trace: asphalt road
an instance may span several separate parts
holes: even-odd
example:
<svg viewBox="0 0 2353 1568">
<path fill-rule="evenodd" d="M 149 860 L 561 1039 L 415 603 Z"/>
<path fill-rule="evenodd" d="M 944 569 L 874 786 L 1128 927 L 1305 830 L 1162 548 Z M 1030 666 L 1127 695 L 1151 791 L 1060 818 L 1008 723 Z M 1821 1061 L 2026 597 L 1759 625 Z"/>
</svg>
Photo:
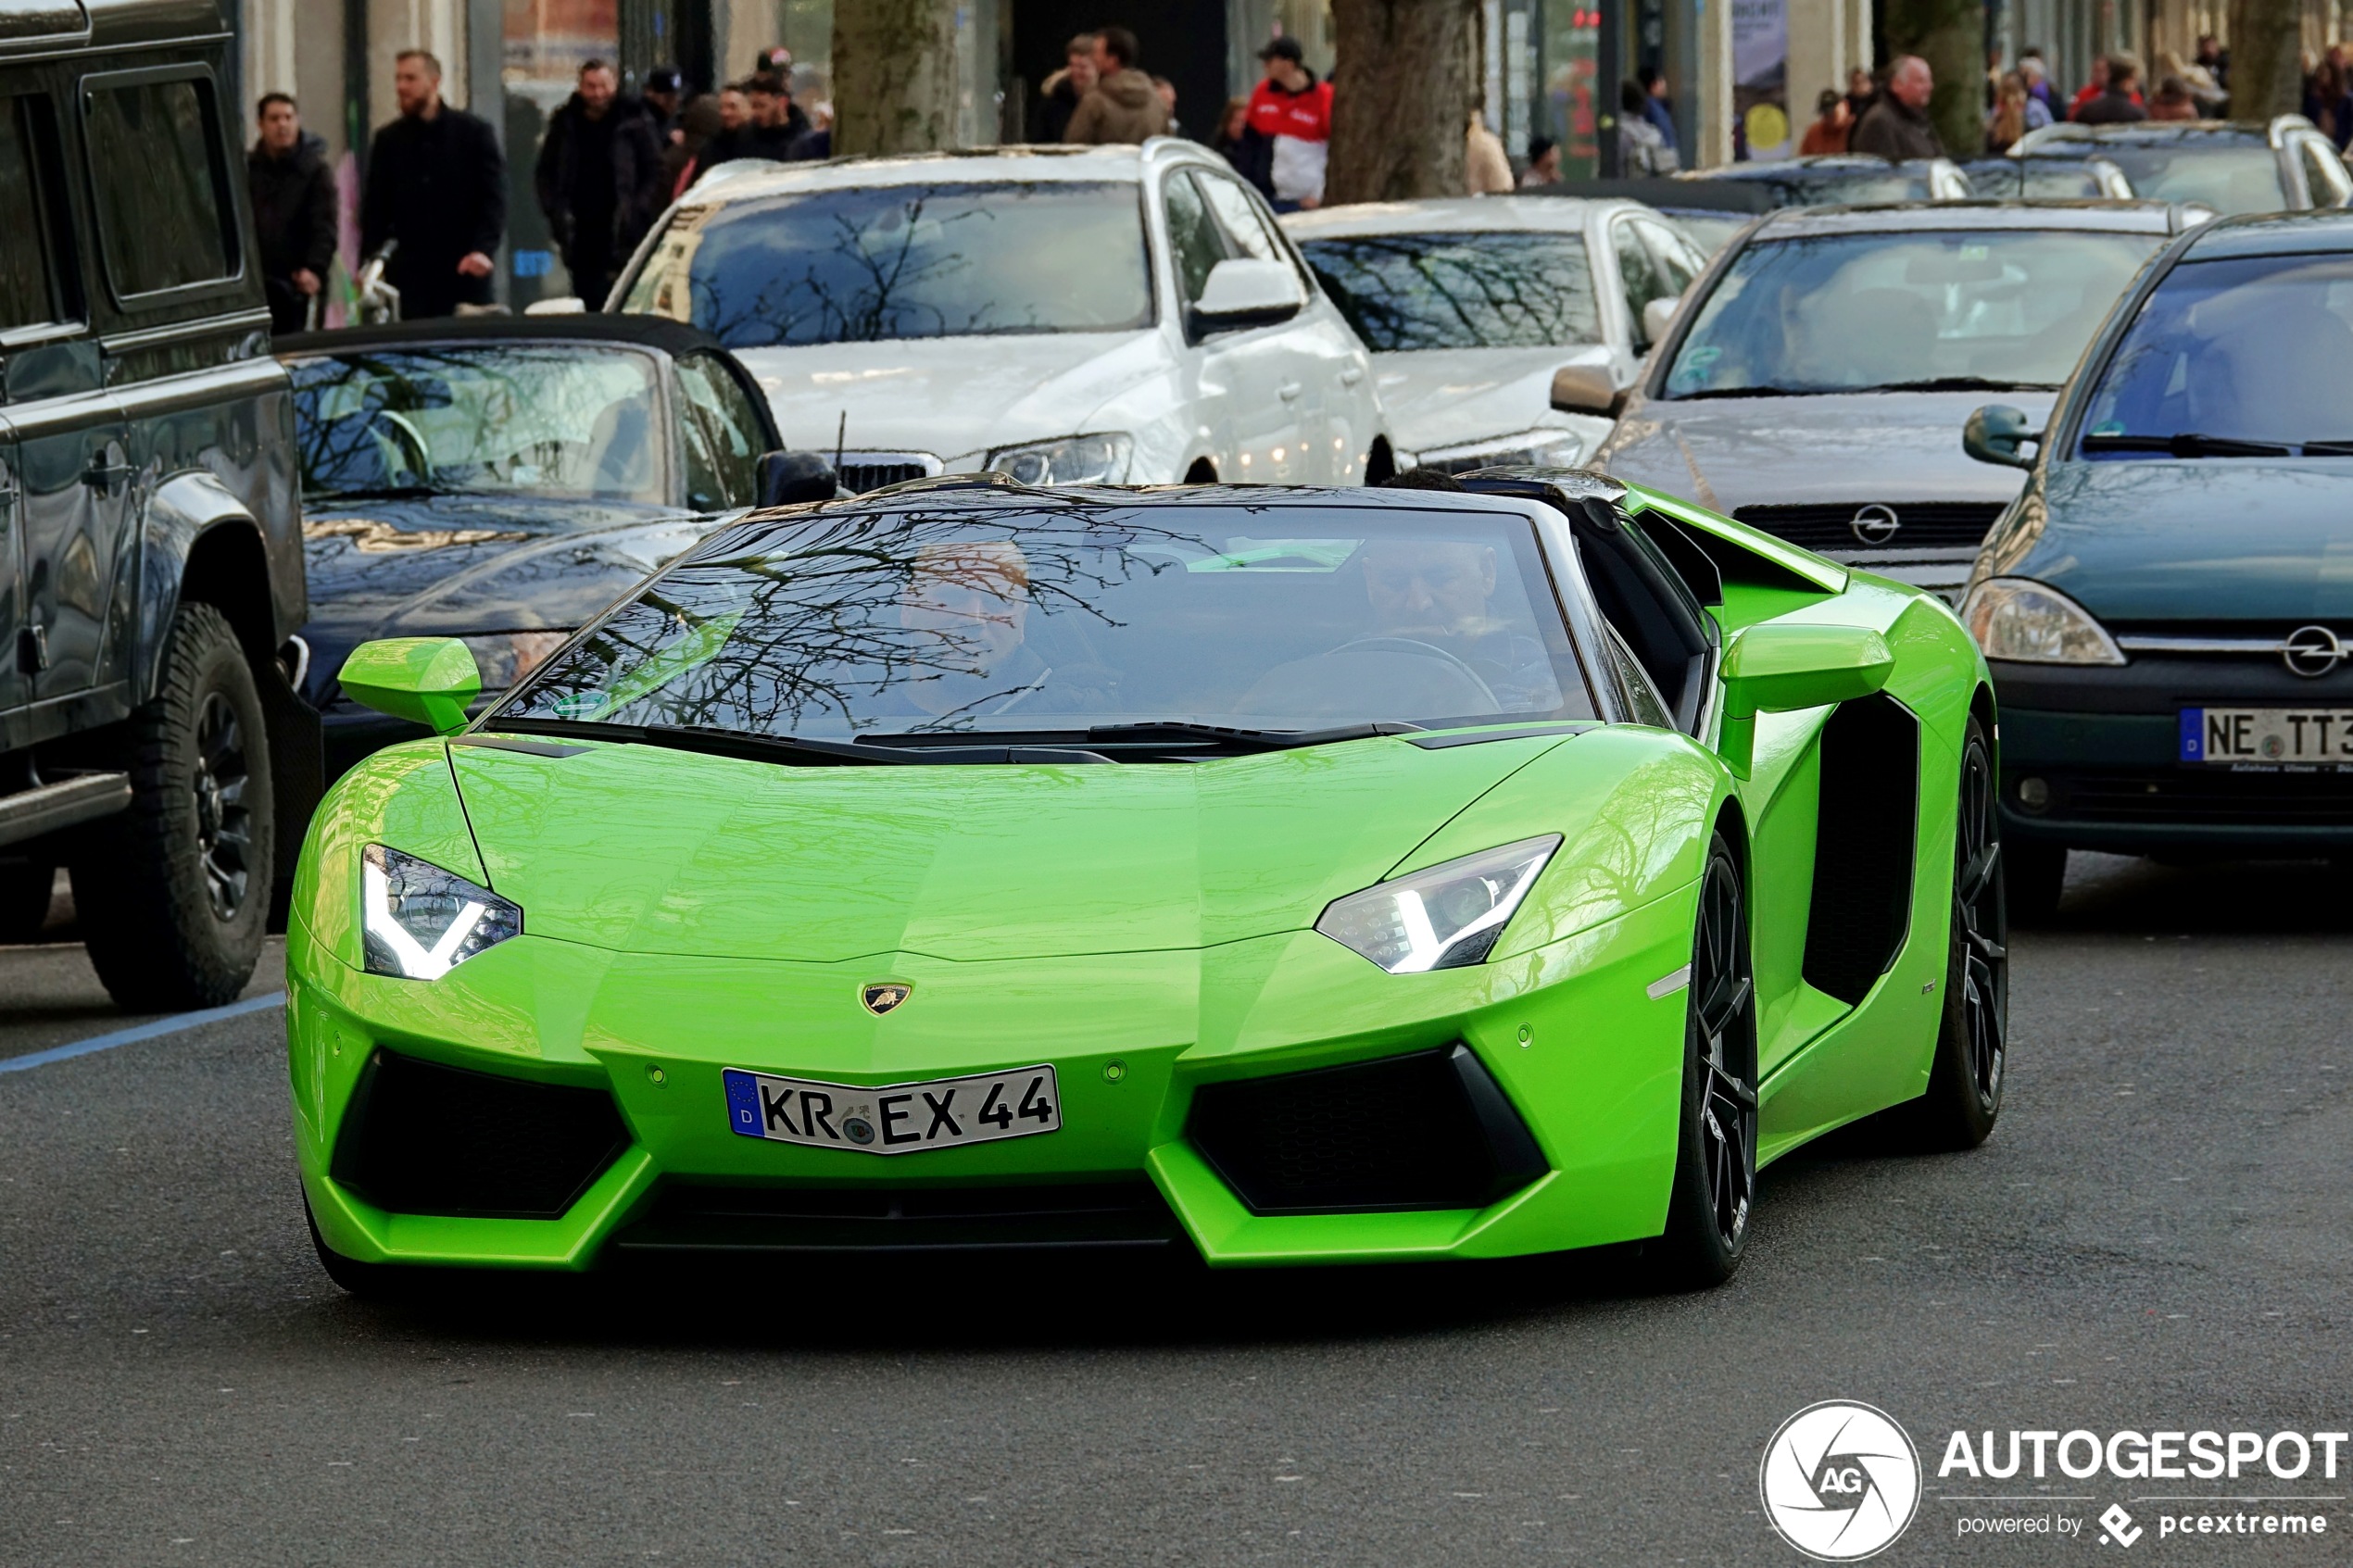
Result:
<svg viewBox="0 0 2353 1568">
<path fill-rule="evenodd" d="M 312 1261 L 292 1165 L 281 1025 L 271 1011 L 0 1076 L 0 1564 L 1207 1563 L 1797 1563 L 1762 1519 L 1756 1466 L 1776 1426 L 1817 1399 L 1866 1399 L 1905 1424 L 1931 1467 L 1917 1521 L 1880 1562 L 2100 1562 L 2094 1515 L 2121 1501 L 2144 1526 L 2129 1562 L 2347 1562 L 2353 1482 L 1940 1481 L 1932 1472 L 1953 1429 L 2339 1429 L 2352 1425 L 2353 899 L 2322 866 L 2178 869 L 2082 859 L 2059 923 L 2016 941 L 2013 1073 L 2004 1123 L 1980 1152 L 1912 1158 L 1852 1136 L 1768 1173 L 1750 1260 L 1733 1286 L 1703 1296 L 1645 1297 L 1592 1263 L 1279 1276 L 830 1269 L 756 1279 L 686 1275 L 384 1309 L 343 1298 Z M 0 949 L 0 1060 L 118 1023 L 91 1006 L 77 948 Z M 2333 1532 L 2322 1540 L 2159 1537 L 2152 1494 L 2310 1498 Z M 1961 1537 L 1964 1517 L 2075 1517 L 2081 1536 Z M 2083 1500 L 1969 1503 L 1990 1491 Z"/>
</svg>

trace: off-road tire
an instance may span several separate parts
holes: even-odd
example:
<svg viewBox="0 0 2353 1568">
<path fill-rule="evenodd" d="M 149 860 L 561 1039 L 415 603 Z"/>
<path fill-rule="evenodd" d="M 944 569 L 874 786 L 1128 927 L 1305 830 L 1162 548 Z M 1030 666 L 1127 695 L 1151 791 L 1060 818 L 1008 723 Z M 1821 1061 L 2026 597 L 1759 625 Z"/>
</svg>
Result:
<svg viewBox="0 0 2353 1568">
<path fill-rule="evenodd" d="M 174 617 L 157 694 L 130 717 L 127 764 L 134 798 L 124 814 L 86 828 L 72 864 L 73 897 L 90 960 L 111 997 L 128 1011 L 167 1011 L 224 1005 L 251 980 L 262 946 L 274 872 L 273 808 L 269 744 L 263 707 L 245 655 L 226 618 L 212 605 L 190 601 Z"/>
</svg>

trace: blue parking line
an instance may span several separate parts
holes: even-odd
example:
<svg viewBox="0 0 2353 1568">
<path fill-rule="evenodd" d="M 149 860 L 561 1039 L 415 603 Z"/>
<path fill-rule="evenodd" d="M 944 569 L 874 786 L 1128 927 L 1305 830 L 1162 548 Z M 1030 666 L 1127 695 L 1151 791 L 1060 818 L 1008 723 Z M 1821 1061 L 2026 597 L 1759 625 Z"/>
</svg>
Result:
<svg viewBox="0 0 2353 1568">
<path fill-rule="evenodd" d="M 22 1071 L 154 1038 L 284 1005 L 286 993 L 281 991 L 217 1008 L 174 1015 L 156 1022 L 13 1058 L 0 1060 L 0 1073 Z"/>
</svg>

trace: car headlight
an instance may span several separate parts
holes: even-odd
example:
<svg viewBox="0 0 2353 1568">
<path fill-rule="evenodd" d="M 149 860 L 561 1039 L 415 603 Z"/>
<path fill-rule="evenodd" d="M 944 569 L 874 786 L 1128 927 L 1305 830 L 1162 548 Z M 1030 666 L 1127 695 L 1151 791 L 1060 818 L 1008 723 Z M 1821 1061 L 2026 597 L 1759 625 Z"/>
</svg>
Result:
<svg viewBox="0 0 2353 1568">
<path fill-rule="evenodd" d="M 1961 618 L 1986 659 L 2041 663 L 2120 666 L 2129 662 L 2108 633 L 2089 612 L 2059 591 L 2032 580 L 1996 577 L 1973 585 L 1963 602 Z"/>
<path fill-rule="evenodd" d="M 1441 864 L 1344 897 L 1330 903 L 1315 923 L 1316 930 L 1396 975 L 1482 962 L 1562 839 L 1555 834 L 1517 842 Z"/>
<path fill-rule="evenodd" d="M 462 961 L 522 932 L 522 911 L 518 905 L 422 859 L 379 845 L 367 845 L 363 859 L 363 955 L 366 972 L 422 980 L 436 980 Z"/>
<path fill-rule="evenodd" d="M 522 680 L 574 633 L 569 630 L 521 631 L 464 636 L 459 639 L 473 653 L 484 693 L 501 691 Z"/>
<path fill-rule="evenodd" d="M 1089 483 L 1119 483 L 1126 480 L 1133 446 L 1132 437 L 1122 433 L 1075 436 L 996 449 L 989 453 L 987 467 L 1005 472 L 1021 483 L 1039 486 Z"/>
<path fill-rule="evenodd" d="M 1428 449 L 1418 453 L 1419 465 L 1451 472 L 1464 472 L 1492 466 L 1574 467 L 1585 455 L 1585 441 L 1578 433 L 1554 427 L 1534 430 L 1452 446 Z"/>
</svg>

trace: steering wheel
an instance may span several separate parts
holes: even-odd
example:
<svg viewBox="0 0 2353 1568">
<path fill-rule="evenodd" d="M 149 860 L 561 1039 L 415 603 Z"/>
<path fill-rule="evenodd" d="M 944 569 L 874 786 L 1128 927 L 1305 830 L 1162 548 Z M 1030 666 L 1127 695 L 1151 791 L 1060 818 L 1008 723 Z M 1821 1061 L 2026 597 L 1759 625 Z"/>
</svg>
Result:
<svg viewBox="0 0 2353 1568">
<path fill-rule="evenodd" d="M 1448 666 L 1468 683 L 1492 712 L 1503 712 L 1503 706 L 1484 679 L 1466 662 L 1453 653 L 1441 647 L 1414 639 L 1390 636 L 1367 636 L 1353 640 L 1330 650 L 1327 657 L 1355 651 L 1401 653 L 1432 659 Z"/>
<path fill-rule="evenodd" d="M 422 434 L 403 413 L 389 409 L 379 409 L 370 416 L 369 433 L 380 441 L 387 441 L 397 452 L 400 463 L 405 468 L 409 483 L 422 485 L 430 482 L 433 467 L 428 445 Z"/>
</svg>

